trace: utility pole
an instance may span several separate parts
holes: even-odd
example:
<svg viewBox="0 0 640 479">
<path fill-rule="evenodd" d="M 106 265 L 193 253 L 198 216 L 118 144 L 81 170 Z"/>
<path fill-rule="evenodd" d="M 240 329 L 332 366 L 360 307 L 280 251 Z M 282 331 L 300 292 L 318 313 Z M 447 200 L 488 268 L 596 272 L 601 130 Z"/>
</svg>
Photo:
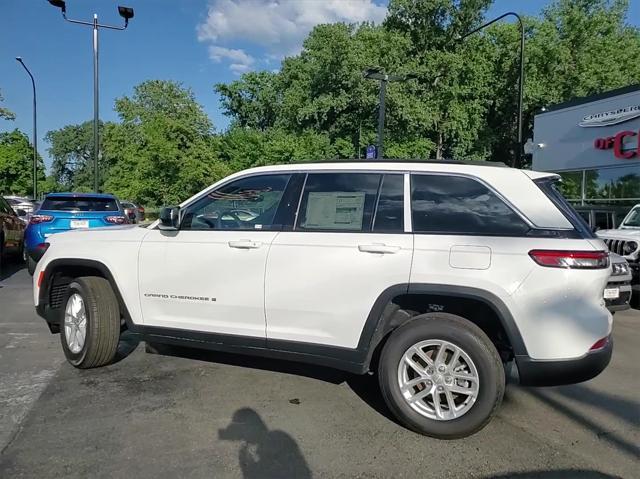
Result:
<svg viewBox="0 0 640 479">
<path fill-rule="evenodd" d="M 125 30 L 128 26 L 129 20 L 134 17 L 134 10 L 128 7 L 118 6 L 118 12 L 125 22 L 123 26 L 118 26 L 102 24 L 98 23 L 98 16 L 94 13 L 92 22 L 71 19 L 66 17 L 66 5 L 64 0 L 48 0 L 50 4 L 60 9 L 65 20 L 71 23 L 93 27 L 93 68 L 94 112 L 93 128 L 94 146 L 94 189 L 97 193 L 99 189 L 99 105 L 98 46 L 98 32 L 99 28 L 104 28 L 114 30 Z"/>
<path fill-rule="evenodd" d="M 33 173 L 33 200 L 37 201 L 37 162 L 38 158 L 37 149 L 37 108 L 36 87 L 34 78 L 32 74 L 25 64 L 21 57 L 16 57 L 16 59 L 22 66 L 30 77 L 33 91 Z"/>
<path fill-rule="evenodd" d="M 516 18 L 519 24 L 520 36 L 519 76 L 518 91 L 517 136 L 517 150 L 512 167 L 521 167 L 523 163 L 524 144 L 523 141 L 523 99 L 524 77 L 525 45 L 525 37 L 524 24 L 522 18 L 516 12 L 508 12 L 484 24 L 460 37 L 460 41 L 498 21 L 508 16 L 512 16 Z"/>
<path fill-rule="evenodd" d="M 398 82 L 416 78 L 415 74 L 403 74 L 405 75 L 388 74 L 381 68 L 369 68 L 363 72 L 364 78 L 380 81 L 379 94 L 378 125 L 377 132 L 376 159 L 383 159 L 383 151 L 384 131 L 386 107 L 385 103 L 386 95 L 386 87 L 388 82 Z"/>
</svg>

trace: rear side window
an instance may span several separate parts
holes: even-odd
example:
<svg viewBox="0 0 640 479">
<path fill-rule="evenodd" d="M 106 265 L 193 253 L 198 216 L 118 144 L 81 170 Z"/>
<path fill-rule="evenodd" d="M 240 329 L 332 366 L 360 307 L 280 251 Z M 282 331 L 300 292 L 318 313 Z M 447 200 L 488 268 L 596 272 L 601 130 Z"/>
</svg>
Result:
<svg viewBox="0 0 640 479">
<path fill-rule="evenodd" d="M 307 176 L 299 211 L 296 229 L 308 231 L 335 231 L 368 232 L 371 228 L 376 201 L 382 175 L 369 173 L 314 173 Z"/>
<path fill-rule="evenodd" d="M 117 202 L 114 198 L 69 197 L 55 196 L 57 197 L 46 197 L 41 207 L 42 210 L 80 211 L 87 212 L 92 211 L 101 212 L 118 211 L 119 209 Z"/>
<path fill-rule="evenodd" d="M 513 210 L 488 188 L 476 180 L 464 177 L 440 175 L 412 175 L 411 183 L 411 200 L 413 231 L 419 233 L 490 235 L 516 236 L 525 234 L 530 228 Z"/>
</svg>

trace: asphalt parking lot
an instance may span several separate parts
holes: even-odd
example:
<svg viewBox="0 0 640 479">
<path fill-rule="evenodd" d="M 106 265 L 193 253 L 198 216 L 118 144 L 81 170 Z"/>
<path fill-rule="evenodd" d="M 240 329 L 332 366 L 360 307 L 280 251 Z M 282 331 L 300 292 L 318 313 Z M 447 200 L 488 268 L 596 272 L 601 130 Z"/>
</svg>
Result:
<svg viewBox="0 0 640 479">
<path fill-rule="evenodd" d="M 616 314 L 614 331 L 615 351 L 611 366 L 591 382 L 566 387 L 530 389 L 510 384 L 498 415 L 482 432 L 461 441 L 441 441 L 419 436 L 394 423 L 378 397 L 374 378 L 354 376 L 329 369 L 285 362 L 169 348 L 162 355 L 145 353 L 145 346 L 125 337 L 121 344 L 121 361 L 102 369 L 79 371 L 64 362 L 58 335 L 52 335 L 33 311 L 30 278 L 25 270 L 14 264 L 0 274 L 0 477 L 139 477 L 255 478 L 260 477 L 439 477 L 593 478 L 640 477 L 640 313 L 636 311 Z"/>
</svg>

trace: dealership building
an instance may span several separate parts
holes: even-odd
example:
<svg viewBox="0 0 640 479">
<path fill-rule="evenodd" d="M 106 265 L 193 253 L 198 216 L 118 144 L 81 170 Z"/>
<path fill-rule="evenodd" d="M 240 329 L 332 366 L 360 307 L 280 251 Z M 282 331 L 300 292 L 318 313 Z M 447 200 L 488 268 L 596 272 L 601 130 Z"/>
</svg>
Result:
<svg viewBox="0 0 640 479">
<path fill-rule="evenodd" d="M 533 170 L 557 172 L 563 177 L 562 188 L 564 194 L 573 204 L 619 210 L 618 218 L 636 204 L 640 204 L 640 84 L 597 95 L 577 99 L 550 107 L 535 116 L 533 147 Z"/>
</svg>

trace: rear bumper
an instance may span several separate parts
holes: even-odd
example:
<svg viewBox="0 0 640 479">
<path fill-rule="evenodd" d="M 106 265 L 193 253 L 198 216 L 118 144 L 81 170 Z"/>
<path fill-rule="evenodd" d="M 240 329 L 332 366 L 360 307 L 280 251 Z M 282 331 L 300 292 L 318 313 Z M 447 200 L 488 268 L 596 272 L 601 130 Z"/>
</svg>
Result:
<svg viewBox="0 0 640 479">
<path fill-rule="evenodd" d="M 607 344 L 604 348 L 586 354 L 580 358 L 564 360 L 536 360 L 526 356 L 515 356 L 521 385 L 526 386 L 554 386 L 578 383 L 592 379 L 603 371 L 609 363 L 613 352 L 613 342 L 611 336 Z"/>
</svg>

